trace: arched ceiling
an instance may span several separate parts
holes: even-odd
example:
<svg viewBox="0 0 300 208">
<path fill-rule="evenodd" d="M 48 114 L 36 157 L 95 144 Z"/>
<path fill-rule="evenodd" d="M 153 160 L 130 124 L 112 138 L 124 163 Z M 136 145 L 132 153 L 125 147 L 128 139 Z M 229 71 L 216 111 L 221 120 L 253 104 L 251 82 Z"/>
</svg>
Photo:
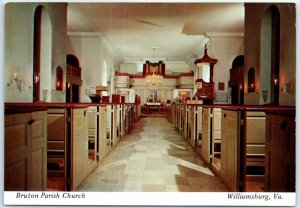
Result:
<svg viewBox="0 0 300 208">
<path fill-rule="evenodd" d="M 184 60 L 206 39 L 206 33 L 244 33 L 244 8 L 243 3 L 149 3 L 151 2 L 143 3 L 80 3 L 70 2 L 68 5 L 68 32 L 98 32 L 105 39 L 115 56 L 122 60 L 135 59 L 139 60 L 151 57 L 165 58 L 168 60 Z M 154 53 L 152 48 L 156 48 Z"/>
</svg>

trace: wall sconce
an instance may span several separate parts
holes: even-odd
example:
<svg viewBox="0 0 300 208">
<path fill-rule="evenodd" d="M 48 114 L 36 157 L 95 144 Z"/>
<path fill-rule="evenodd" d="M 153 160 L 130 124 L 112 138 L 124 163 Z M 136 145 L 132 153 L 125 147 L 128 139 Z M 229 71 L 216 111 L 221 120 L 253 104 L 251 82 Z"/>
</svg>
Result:
<svg viewBox="0 0 300 208">
<path fill-rule="evenodd" d="M 40 73 L 38 72 L 34 72 L 33 74 L 33 78 L 34 84 L 37 84 L 39 82 L 40 78 Z"/>
<path fill-rule="evenodd" d="M 19 74 L 19 67 L 17 67 L 17 68 L 13 70 L 13 76 L 12 80 L 16 80 L 14 81 L 18 80 Z"/>
<path fill-rule="evenodd" d="M 274 78 L 273 83 L 274 81 L 274 85 L 278 85 L 278 78 Z"/>
<path fill-rule="evenodd" d="M 56 90 L 60 90 L 61 92 L 62 88 L 62 83 L 58 80 L 56 80 Z"/>
<path fill-rule="evenodd" d="M 243 84 L 240 84 L 239 87 L 240 90 L 244 89 L 243 88 Z"/>
<path fill-rule="evenodd" d="M 247 74 L 248 78 L 247 82 L 248 88 L 248 92 L 255 92 L 255 70 L 252 66 L 248 71 Z"/>
<path fill-rule="evenodd" d="M 253 83 L 248 83 L 248 92 L 255 92 L 255 84 Z"/>
<path fill-rule="evenodd" d="M 265 104 L 266 104 L 268 96 L 268 92 L 269 94 L 268 90 L 262 90 L 262 96 L 264 103 Z"/>
<path fill-rule="evenodd" d="M 70 89 L 71 85 L 71 83 L 69 81 L 67 84 L 67 88 Z"/>
<path fill-rule="evenodd" d="M 63 70 L 61 66 L 58 66 L 56 69 L 56 85 L 55 83 L 56 87 L 56 90 L 62 91 L 63 87 Z"/>
<path fill-rule="evenodd" d="M 22 91 L 24 85 L 23 81 L 19 79 L 19 76 L 20 68 L 18 67 L 14 68 L 13 68 L 12 72 L 11 70 L 10 82 L 8 84 L 7 82 L 7 87 L 13 87 L 14 84 L 18 90 L 21 91 Z"/>
</svg>

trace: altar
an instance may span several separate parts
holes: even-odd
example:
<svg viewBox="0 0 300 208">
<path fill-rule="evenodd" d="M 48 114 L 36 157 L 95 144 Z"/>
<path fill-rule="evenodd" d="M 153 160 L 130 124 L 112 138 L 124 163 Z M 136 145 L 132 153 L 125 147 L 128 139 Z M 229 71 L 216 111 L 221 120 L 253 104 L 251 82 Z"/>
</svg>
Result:
<svg viewBox="0 0 300 208">
<path fill-rule="evenodd" d="M 147 102 L 145 105 L 147 111 L 153 110 L 158 111 L 160 109 L 161 105 L 161 103 L 159 102 Z"/>
</svg>

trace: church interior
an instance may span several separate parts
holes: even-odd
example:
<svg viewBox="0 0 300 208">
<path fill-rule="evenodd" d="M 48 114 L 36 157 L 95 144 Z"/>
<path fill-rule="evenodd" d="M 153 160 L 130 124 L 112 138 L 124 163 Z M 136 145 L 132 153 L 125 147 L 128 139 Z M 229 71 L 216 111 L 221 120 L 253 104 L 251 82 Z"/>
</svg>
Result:
<svg viewBox="0 0 300 208">
<path fill-rule="evenodd" d="M 25 2 L 5 3 L 4 18 L 4 63 L 3 67 L 4 133 L 4 191 L 69 191 L 124 192 L 128 191 L 151 192 L 291 192 L 296 191 L 296 3 L 263 3 L 153 2 Z"/>
</svg>

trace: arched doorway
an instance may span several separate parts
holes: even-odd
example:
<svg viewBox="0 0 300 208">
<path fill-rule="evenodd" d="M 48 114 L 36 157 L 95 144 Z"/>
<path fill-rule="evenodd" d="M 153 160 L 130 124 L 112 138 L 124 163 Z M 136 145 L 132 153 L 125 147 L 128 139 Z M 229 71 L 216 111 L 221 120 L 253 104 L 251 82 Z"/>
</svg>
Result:
<svg viewBox="0 0 300 208">
<path fill-rule="evenodd" d="M 33 62 L 33 102 L 37 102 L 41 100 L 46 100 L 50 101 L 51 99 L 50 94 L 48 94 L 48 90 L 51 89 L 51 68 L 52 52 L 51 54 L 52 48 L 52 30 L 51 21 L 48 13 L 43 6 L 38 6 L 35 11 L 34 18 L 34 31 Z M 47 94 L 44 93 L 47 92 Z"/>
<path fill-rule="evenodd" d="M 69 54 L 66 56 L 67 66 L 66 87 L 66 102 L 69 103 L 78 103 L 80 100 L 80 88 L 82 84 L 81 75 L 81 69 L 79 65 L 79 61 L 77 57 L 71 54 Z"/>
<path fill-rule="evenodd" d="M 244 103 L 244 59 L 244 55 L 240 55 L 236 57 L 235 58 L 232 63 L 232 67 L 230 70 L 230 79 L 228 85 L 230 88 L 231 86 L 231 104 L 234 105 L 243 105 Z"/>
<path fill-rule="evenodd" d="M 260 99 L 261 104 L 279 105 L 279 76 L 280 72 L 279 68 L 280 54 L 280 16 L 279 11 L 277 7 L 273 5 L 269 7 L 266 11 L 262 22 L 261 29 L 261 42 L 260 73 L 260 80 L 261 92 L 264 92 L 264 96 L 268 98 L 264 101 L 262 95 Z"/>
</svg>

